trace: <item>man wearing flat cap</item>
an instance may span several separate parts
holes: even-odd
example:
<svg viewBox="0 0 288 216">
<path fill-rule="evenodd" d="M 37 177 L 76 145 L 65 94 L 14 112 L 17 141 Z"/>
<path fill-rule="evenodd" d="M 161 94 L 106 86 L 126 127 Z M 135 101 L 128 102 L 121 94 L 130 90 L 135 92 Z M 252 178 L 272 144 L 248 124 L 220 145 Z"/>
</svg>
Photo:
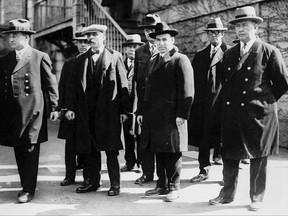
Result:
<svg viewBox="0 0 288 216">
<path fill-rule="evenodd" d="M 66 102 L 67 86 L 70 81 L 71 77 L 71 71 L 73 71 L 74 65 L 75 60 L 82 54 L 88 51 L 90 47 L 87 40 L 87 36 L 82 36 L 81 30 L 75 33 L 75 37 L 71 39 L 75 41 L 77 47 L 78 53 L 65 61 L 62 69 L 59 84 L 59 94 L 58 111 L 60 109 L 61 117 L 58 134 L 58 138 L 65 139 L 65 168 L 66 172 L 64 180 L 59 184 L 62 186 L 66 186 L 71 184 L 75 182 L 76 173 L 77 165 L 79 166 L 78 161 L 81 165 L 81 157 L 79 154 L 76 158 L 75 143 L 75 122 L 67 120 L 65 116 L 64 116 L 67 110 L 66 106 Z M 85 171 L 83 175 L 85 181 Z"/>
<path fill-rule="evenodd" d="M 44 53 L 33 48 L 29 45 L 30 35 L 36 32 L 31 30 L 30 21 L 23 19 L 14 19 L 9 22 L 9 29 L 2 33 L 8 34 L 8 38 L 11 48 L 15 50 L 10 52 L 0 60 L 0 117 L 1 121 L 0 126 L 0 145 L 9 146 L 14 147 L 14 151 L 22 188 L 18 195 L 18 202 L 23 203 L 31 201 L 34 196 L 37 183 L 38 167 L 39 161 L 40 143 L 48 141 L 47 118 L 47 112 L 51 110 L 50 117 L 51 120 L 57 120 L 58 116 L 56 109 L 58 101 L 58 89 L 56 77 L 52 72 L 52 64 L 48 54 Z M 49 100 L 49 104 L 44 102 Z"/>
<path fill-rule="evenodd" d="M 134 68 L 135 50 L 145 43 L 141 42 L 141 38 L 139 34 L 135 34 L 131 35 L 127 35 L 127 39 L 122 45 L 125 51 L 126 57 L 124 63 L 127 72 L 128 88 L 129 95 L 128 114 L 128 119 L 124 123 L 125 152 L 124 157 L 126 162 L 124 166 L 121 168 L 121 172 L 132 171 L 136 163 L 139 167 L 140 161 L 138 150 L 137 153 L 138 159 L 135 153 L 135 145 L 136 139 L 139 139 L 140 134 L 137 134 L 136 129 L 138 128 L 138 124 L 136 122 L 135 112 L 137 108 L 137 101 L 135 85 L 134 78 Z"/>
<path fill-rule="evenodd" d="M 80 56 L 75 61 L 75 65 L 67 97 L 67 107 L 68 111 L 65 115 L 67 119 L 75 121 L 76 127 L 75 142 L 77 154 L 85 155 L 83 172 L 87 173 L 89 180 L 82 186 L 76 189 L 76 193 L 85 193 L 98 190 L 100 186 L 101 159 L 101 155 L 100 151 L 105 151 L 107 158 L 107 163 L 108 173 L 110 180 L 110 188 L 108 192 L 109 196 L 119 195 L 120 191 L 120 168 L 118 158 L 119 150 L 123 149 L 123 141 L 121 137 L 122 123 L 127 119 L 128 89 L 128 85 L 125 68 L 122 55 L 117 51 L 107 48 L 104 44 L 106 37 L 107 26 L 94 24 L 85 28 L 82 33 L 87 36 L 88 42 L 91 47 L 87 52 Z"/>
<path fill-rule="evenodd" d="M 221 166 L 221 152 L 220 148 L 221 138 L 220 133 L 221 129 L 220 124 L 221 104 L 219 99 L 219 95 L 221 88 L 221 84 L 220 79 L 221 75 L 220 66 L 224 52 L 230 47 L 222 41 L 224 35 L 224 31 L 228 29 L 224 27 L 220 17 L 215 18 L 210 18 L 209 22 L 204 30 L 207 34 L 209 41 L 209 45 L 202 49 L 195 54 L 192 64 L 194 70 L 195 88 L 195 99 L 192 105 L 190 116 L 188 123 L 189 133 L 189 144 L 194 146 L 199 147 L 198 161 L 200 170 L 199 174 L 190 180 L 191 183 L 199 183 L 209 178 L 209 170 L 211 166 L 210 159 L 210 149 L 214 148 L 213 159 L 214 163 Z"/>
<path fill-rule="evenodd" d="M 140 125 L 138 133 L 140 135 L 141 131 L 142 118 L 141 120 L 142 113 L 141 112 L 143 104 L 143 100 L 149 67 L 149 62 L 155 57 L 158 52 L 155 42 L 155 39 L 151 38 L 148 34 L 155 31 L 156 24 L 161 22 L 160 16 L 157 14 L 147 14 L 145 18 L 142 26 L 147 42 L 135 51 L 134 71 L 134 75 L 136 84 L 137 98 L 138 98 L 136 116 L 137 114 L 137 123 Z M 154 153 L 143 150 L 139 152 L 141 156 L 141 164 L 143 173 L 137 180 L 136 178 L 135 184 L 143 185 L 141 184 L 146 183 L 153 181 L 155 168 L 155 157 Z M 140 140 L 137 141 L 139 144 Z M 140 137 L 141 140 L 141 134 Z"/>
<path fill-rule="evenodd" d="M 187 56 L 178 52 L 174 45 L 175 37 L 178 33 L 177 29 L 172 29 L 164 22 L 156 24 L 155 32 L 149 34 L 150 37 L 156 39 L 157 48 L 159 52 L 151 63 L 148 73 L 148 77 L 143 100 L 143 118 L 142 131 L 140 143 L 140 147 L 152 152 L 156 154 L 156 171 L 158 178 L 156 188 L 146 191 L 145 195 L 162 195 L 167 194 L 164 201 L 172 202 L 179 198 L 181 166 L 182 160 L 182 152 L 188 150 L 187 118 L 189 118 L 190 110 L 194 96 L 194 91 L 193 68 Z"/>
<path fill-rule="evenodd" d="M 277 111 L 277 101 L 288 89 L 288 73 L 280 52 L 277 48 L 260 40 L 256 35 L 258 29 L 258 25 L 264 20 L 260 17 L 256 16 L 255 9 L 250 6 L 240 8 L 236 8 L 235 18 L 229 22 L 235 25 L 236 35 L 240 42 L 236 45 L 225 52 L 223 59 L 222 66 L 222 137 L 223 147 L 222 152 L 223 164 L 224 186 L 221 190 L 219 196 L 209 201 L 210 205 L 230 203 L 234 200 L 236 191 L 240 160 L 246 158 L 250 158 L 250 192 L 249 192 L 251 203 L 248 210 L 255 211 L 261 207 L 265 193 L 266 183 L 267 164 L 268 156 L 279 153 L 279 125 Z"/>
</svg>

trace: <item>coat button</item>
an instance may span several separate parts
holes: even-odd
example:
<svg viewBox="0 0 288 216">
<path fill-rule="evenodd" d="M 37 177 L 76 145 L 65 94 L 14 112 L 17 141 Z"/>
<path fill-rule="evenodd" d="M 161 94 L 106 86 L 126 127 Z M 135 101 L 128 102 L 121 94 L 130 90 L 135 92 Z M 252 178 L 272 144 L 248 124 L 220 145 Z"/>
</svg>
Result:
<svg viewBox="0 0 288 216">
<path fill-rule="evenodd" d="M 225 79 L 225 82 L 228 82 L 228 79 Z"/>
<path fill-rule="evenodd" d="M 28 92 L 27 94 L 26 92 L 25 96 L 29 96 Z"/>
<path fill-rule="evenodd" d="M 225 103 L 228 105 L 230 105 L 230 102 L 228 101 Z"/>
<path fill-rule="evenodd" d="M 229 71 L 232 69 L 229 67 L 226 69 Z"/>
<path fill-rule="evenodd" d="M 29 89 L 29 86 L 26 86 L 25 89 Z"/>
<path fill-rule="evenodd" d="M 246 94 L 246 91 L 241 92 L 244 94 Z"/>
<path fill-rule="evenodd" d="M 246 105 L 243 103 L 241 103 L 241 106 L 244 107 Z"/>
<path fill-rule="evenodd" d="M 28 75 L 28 73 L 25 73 L 26 78 Z"/>
<path fill-rule="evenodd" d="M 247 81 L 250 79 L 246 78 L 244 80 L 245 82 L 249 82 Z"/>
<path fill-rule="evenodd" d="M 25 83 L 28 83 L 28 80 L 25 80 Z"/>
<path fill-rule="evenodd" d="M 247 67 L 247 70 L 251 70 L 251 67 Z"/>
</svg>

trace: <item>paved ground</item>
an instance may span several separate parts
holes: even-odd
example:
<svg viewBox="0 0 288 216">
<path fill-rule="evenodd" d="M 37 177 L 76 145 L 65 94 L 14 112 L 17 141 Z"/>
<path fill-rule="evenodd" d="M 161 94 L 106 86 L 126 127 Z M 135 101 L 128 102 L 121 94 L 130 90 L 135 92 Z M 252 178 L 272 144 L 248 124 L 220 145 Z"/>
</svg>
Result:
<svg viewBox="0 0 288 216">
<path fill-rule="evenodd" d="M 50 139 L 48 143 L 42 144 L 41 151 L 38 185 L 35 197 L 32 202 L 25 204 L 18 204 L 16 201 L 17 194 L 20 189 L 18 175 L 13 152 L 11 148 L 0 147 L 0 215 L 288 215 L 288 151 L 281 148 L 281 154 L 270 158 L 268 164 L 268 172 L 267 189 L 263 209 L 257 212 L 251 212 L 247 210 L 250 203 L 249 196 L 249 165 L 241 165 L 241 169 L 239 175 L 239 182 L 236 197 L 234 203 L 218 206 L 208 206 L 208 200 L 217 196 L 222 186 L 218 184 L 221 179 L 222 166 L 216 165 L 212 165 L 210 178 L 205 182 L 198 184 L 193 184 L 189 183 L 190 178 L 198 174 L 197 151 L 190 151 L 184 154 L 183 161 L 183 170 L 181 178 L 181 196 L 175 203 L 165 203 L 162 196 L 150 197 L 145 197 L 144 192 L 148 189 L 155 187 L 155 182 L 139 186 L 133 183 L 142 174 L 136 171 L 121 174 L 122 193 L 118 196 L 114 197 L 107 197 L 107 191 L 109 187 L 109 183 L 104 154 L 102 160 L 103 160 L 102 189 L 97 192 L 93 192 L 86 194 L 76 194 L 75 190 L 82 180 L 82 171 L 77 171 L 77 183 L 73 185 L 64 187 L 59 186 L 59 182 L 63 179 L 65 174 L 63 154 L 64 150 L 64 141 L 56 138 L 56 134 L 58 129 L 58 125 L 54 123 L 49 125 Z M 123 152 L 121 150 L 119 158 L 122 166 L 124 163 Z"/>
</svg>

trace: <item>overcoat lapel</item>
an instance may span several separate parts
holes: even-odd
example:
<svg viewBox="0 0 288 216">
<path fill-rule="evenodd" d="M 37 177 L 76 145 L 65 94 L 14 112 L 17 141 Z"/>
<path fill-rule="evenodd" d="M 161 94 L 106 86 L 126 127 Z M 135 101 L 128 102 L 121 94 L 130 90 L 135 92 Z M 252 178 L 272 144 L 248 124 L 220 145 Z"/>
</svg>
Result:
<svg viewBox="0 0 288 216">
<path fill-rule="evenodd" d="M 152 73 L 162 67 L 171 60 L 171 56 L 177 51 L 173 48 L 172 50 L 167 53 L 161 58 L 160 59 L 156 65 L 154 66 L 156 67 L 152 67 Z M 158 54 L 159 56 L 160 58 L 160 54 Z"/>
<path fill-rule="evenodd" d="M 212 67 L 220 61 L 221 61 L 221 60 L 223 57 L 224 52 L 223 51 L 221 48 L 219 48 L 213 58 L 210 65 L 210 69 Z"/>
<path fill-rule="evenodd" d="M 13 75 L 15 73 L 30 61 L 32 57 L 31 58 L 32 53 L 32 49 L 30 46 L 28 47 L 27 48 L 23 54 L 22 57 L 16 65 L 13 71 Z"/>
<path fill-rule="evenodd" d="M 87 85 L 86 78 L 88 66 L 89 58 L 88 60 L 89 55 L 87 53 L 83 66 L 83 75 L 81 80 L 82 88 L 83 86 L 83 91 L 85 92 Z"/>
</svg>

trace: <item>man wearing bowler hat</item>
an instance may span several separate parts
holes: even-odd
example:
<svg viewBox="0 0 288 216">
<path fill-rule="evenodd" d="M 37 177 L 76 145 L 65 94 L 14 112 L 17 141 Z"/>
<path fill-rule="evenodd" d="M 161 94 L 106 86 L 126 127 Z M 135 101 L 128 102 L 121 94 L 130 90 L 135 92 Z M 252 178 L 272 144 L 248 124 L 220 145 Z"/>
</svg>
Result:
<svg viewBox="0 0 288 216">
<path fill-rule="evenodd" d="M 140 162 L 137 158 L 135 152 L 135 141 L 136 143 L 135 137 L 140 135 L 136 133 L 137 126 L 136 121 L 135 112 L 137 108 L 137 101 L 135 85 L 134 78 L 134 68 L 135 50 L 139 47 L 144 44 L 141 40 L 140 34 L 134 34 L 132 35 L 127 35 L 127 39 L 122 45 L 125 51 L 126 57 L 124 63 L 127 72 L 128 88 L 129 95 L 128 114 L 128 119 L 124 123 L 125 150 L 125 154 L 124 156 L 126 163 L 121 169 L 121 172 L 132 171 L 136 163 L 139 167 Z M 137 157 L 139 154 L 137 150 Z"/>
<path fill-rule="evenodd" d="M 69 120 L 74 120 L 76 125 L 75 144 L 77 153 L 85 156 L 83 172 L 87 173 L 89 180 L 82 186 L 76 189 L 76 193 L 85 193 L 98 190 L 100 186 L 101 158 L 101 151 L 105 151 L 107 158 L 107 166 L 110 183 L 110 188 L 108 191 L 108 196 L 115 196 L 120 194 L 120 168 L 118 158 L 119 150 L 123 148 L 123 144 L 124 140 L 121 139 L 122 124 L 127 118 L 126 113 L 128 101 L 128 85 L 125 68 L 122 55 L 116 51 L 105 47 L 105 43 L 107 26 L 103 25 L 94 24 L 85 28 L 82 34 L 87 36 L 88 42 L 91 47 L 87 52 L 80 56 L 75 61 L 75 65 L 71 80 L 66 103 L 68 111 L 64 116 Z"/>
<path fill-rule="evenodd" d="M 58 110 L 61 110 L 61 117 L 58 134 L 58 138 L 65 139 L 65 166 L 66 172 L 64 180 L 59 184 L 62 186 L 66 186 L 71 184 L 75 182 L 77 166 L 78 165 L 83 163 L 80 155 L 76 156 L 75 145 L 75 122 L 67 120 L 65 116 L 64 116 L 67 110 L 66 106 L 66 102 L 67 86 L 70 81 L 71 77 L 71 71 L 73 71 L 74 63 L 77 58 L 82 54 L 88 51 L 90 47 L 87 40 L 87 37 L 82 35 L 81 31 L 75 32 L 75 36 L 71 39 L 75 41 L 77 47 L 78 53 L 70 58 L 66 60 L 63 66 L 59 83 L 59 101 Z M 83 174 L 85 181 L 85 171 Z"/>
<path fill-rule="evenodd" d="M 26 203 L 32 200 L 34 196 L 37 183 L 38 167 L 39 162 L 40 144 L 48 140 L 47 121 L 47 112 L 51 110 L 50 119 L 54 121 L 58 119 L 58 112 L 55 111 L 58 101 L 58 90 L 57 81 L 55 75 L 51 73 L 52 67 L 51 60 L 47 54 L 32 48 L 29 44 L 30 36 L 36 32 L 31 30 L 30 21 L 23 19 L 14 19 L 9 22 L 9 29 L 3 33 L 8 34 L 8 38 L 10 46 L 14 50 L 10 52 L 0 60 L 0 117 L 1 121 L 0 126 L 0 145 L 9 146 L 13 147 L 21 183 L 23 189 L 18 194 L 18 201 L 21 203 Z"/>
<path fill-rule="evenodd" d="M 149 67 L 149 62 L 155 57 L 158 52 L 154 39 L 149 36 L 149 33 L 153 33 L 155 31 L 155 27 L 157 23 L 161 22 L 160 16 L 157 14 L 147 14 L 145 18 L 142 26 L 147 42 L 135 51 L 134 72 L 138 102 L 137 103 L 137 109 L 136 113 L 137 117 L 137 122 L 140 126 L 137 132 L 139 135 L 141 132 L 142 117 L 141 108 L 143 105 L 143 100 Z M 140 158 L 143 174 L 142 172 L 142 176 L 136 179 L 135 184 L 141 184 L 153 181 L 155 168 L 155 157 L 154 153 L 143 150 L 143 151 L 139 150 L 140 156 L 138 159 Z M 139 136 L 138 137 L 137 143 L 140 143 Z M 141 140 L 141 134 L 140 137 Z"/>
<path fill-rule="evenodd" d="M 177 29 L 172 29 L 164 22 L 156 24 L 155 32 L 149 34 L 150 37 L 155 39 L 159 52 L 152 62 L 148 72 L 148 77 L 143 100 L 143 120 L 140 147 L 152 152 L 156 154 L 156 170 L 158 178 L 157 183 L 155 188 L 145 192 L 146 196 L 167 194 L 164 201 L 171 202 L 179 198 L 181 166 L 182 160 L 182 152 L 188 150 L 188 144 L 187 121 L 189 117 L 190 109 L 193 101 L 194 91 L 193 68 L 187 56 L 178 52 L 174 45 L 175 37 L 178 33 Z"/>
<path fill-rule="evenodd" d="M 189 144 L 200 148 L 198 158 L 200 173 L 189 181 L 192 183 L 199 183 L 209 178 L 209 170 L 211 166 L 210 159 L 210 149 L 214 148 L 213 159 L 214 163 L 221 166 L 221 151 L 220 147 L 221 139 L 220 133 L 221 129 L 220 124 L 221 104 L 219 98 L 221 87 L 220 79 L 221 77 L 220 65 L 225 51 L 230 47 L 222 41 L 224 35 L 224 31 L 228 29 L 223 26 L 220 17 L 215 18 L 211 18 L 208 23 L 204 31 L 206 32 L 210 43 L 203 49 L 197 52 L 194 57 L 192 64 L 194 70 L 195 88 L 195 99 L 192 106 L 188 123 L 189 133 Z"/>
<path fill-rule="evenodd" d="M 269 155 L 277 154 L 279 150 L 279 125 L 277 111 L 277 101 L 288 89 L 288 73 L 280 52 L 277 48 L 260 40 L 256 35 L 258 29 L 258 25 L 264 20 L 260 17 L 256 16 L 255 9 L 250 6 L 240 8 L 236 8 L 235 18 L 229 22 L 235 26 L 236 35 L 240 41 L 237 45 L 226 51 L 223 58 L 222 67 L 222 137 L 223 147 L 222 152 L 223 164 L 224 186 L 221 190 L 219 196 L 209 201 L 210 205 L 230 203 L 234 200 L 237 184 L 240 160 L 244 158 L 250 158 L 250 192 L 249 192 L 251 203 L 248 210 L 254 211 L 258 210 L 262 204 L 265 192 L 266 184 L 267 161 Z"/>
</svg>

